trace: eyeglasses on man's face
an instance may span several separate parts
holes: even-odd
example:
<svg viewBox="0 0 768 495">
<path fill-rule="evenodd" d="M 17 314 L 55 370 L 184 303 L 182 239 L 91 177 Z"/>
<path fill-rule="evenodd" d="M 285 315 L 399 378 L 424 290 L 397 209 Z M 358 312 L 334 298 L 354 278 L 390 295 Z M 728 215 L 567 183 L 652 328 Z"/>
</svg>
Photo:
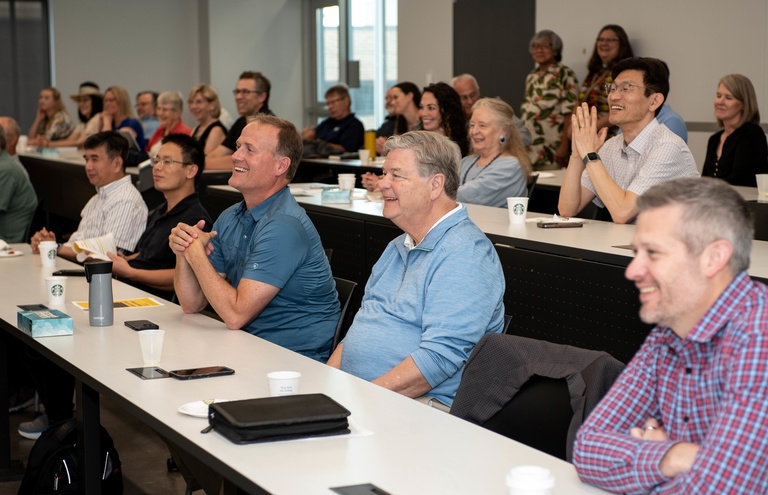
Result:
<svg viewBox="0 0 768 495">
<path fill-rule="evenodd" d="M 190 163 L 172 159 L 172 158 L 167 156 L 165 157 L 160 157 L 156 156 L 151 158 L 151 164 L 154 166 L 161 165 L 164 167 L 169 167 L 176 163 L 183 166 L 190 165 Z"/>
<path fill-rule="evenodd" d="M 238 96 L 242 95 L 247 96 L 251 94 L 258 94 L 263 92 L 258 90 L 240 89 L 235 89 L 232 91 L 233 95 Z"/>
<path fill-rule="evenodd" d="M 644 88 L 646 87 L 629 82 L 625 82 L 618 85 L 612 83 L 604 85 L 604 90 L 606 95 L 610 95 L 617 91 L 622 95 L 626 95 L 634 92 L 635 88 Z"/>
<path fill-rule="evenodd" d="M 326 106 L 329 107 L 338 103 L 344 100 L 345 98 L 346 97 L 341 97 L 339 98 L 326 100 Z"/>
</svg>

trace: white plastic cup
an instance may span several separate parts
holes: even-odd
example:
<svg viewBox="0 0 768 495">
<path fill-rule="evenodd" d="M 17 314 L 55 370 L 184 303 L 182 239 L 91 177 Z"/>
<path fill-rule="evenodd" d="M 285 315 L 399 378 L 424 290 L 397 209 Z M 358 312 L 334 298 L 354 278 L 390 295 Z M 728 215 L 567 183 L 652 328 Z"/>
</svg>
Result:
<svg viewBox="0 0 768 495">
<path fill-rule="evenodd" d="M 370 157 L 370 150 L 366 149 L 359 149 L 359 158 L 361 161 L 362 165 L 367 165 L 369 163 Z"/>
<path fill-rule="evenodd" d="M 515 224 L 524 224 L 526 220 L 526 216 L 528 204 L 528 197 L 509 197 L 507 201 L 510 223 Z"/>
<path fill-rule="evenodd" d="M 143 360 L 145 366 L 153 366 L 159 364 L 161 360 L 164 337 L 164 330 L 156 329 L 152 330 L 143 330 L 138 332 Z"/>
<path fill-rule="evenodd" d="M 290 371 L 278 371 L 268 373 L 267 377 L 269 381 L 270 391 L 270 396 L 281 396 L 294 395 L 299 393 L 301 373 Z"/>
<path fill-rule="evenodd" d="M 353 175 L 353 177 L 339 177 L 338 181 L 339 189 L 344 190 L 353 190 L 355 187 L 356 179 Z"/>
<path fill-rule="evenodd" d="M 509 495 L 551 495 L 555 483 L 555 479 L 549 469 L 542 467 L 541 466 L 519 466 L 511 469 L 506 479 L 507 486 L 509 490 Z"/>
<path fill-rule="evenodd" d="M 16 149 L 16 153 L 23 152 L 27 151 L 28 143 L 28 136 L 26 135 L 20 135 L 17 142 Z"/>
<path fill-rule="evenodd" d="M 44 241 L 39 243 L 39 250 L 42 266 L 47 267 L 56 267 L 56 260 L 58 244 L 54 241 Z"/>
<path fill-rule="evenodd" d="M 66 285 L 67 277 L 61 276 L 50 276 L 45 278 L 46 282 L 46 287 L 48 298 L 48 306 L 61 306 L 66 303 L 65 298 Z"/>
<path fill-rule="evenodd" d="M 768 174 L 756 174 L 756 179 L 758 191 L 758 202 L 768 202 Z"/>
</svg>

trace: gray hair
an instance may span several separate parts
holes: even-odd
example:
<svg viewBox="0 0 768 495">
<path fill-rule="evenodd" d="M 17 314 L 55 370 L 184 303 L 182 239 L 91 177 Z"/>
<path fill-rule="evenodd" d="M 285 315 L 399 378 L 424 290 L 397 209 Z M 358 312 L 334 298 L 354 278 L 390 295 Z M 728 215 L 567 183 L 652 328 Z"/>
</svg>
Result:
<svg viewBox="0 0 768 495">
<path fill-rule="evenodd" d="M 447 196 L 455 200 L 459 183 L 459 169 L 461 158 L 459 146 L 447 137 L 434 132 L 424 131 L 414 131 L 390 137 L 385 144 L 385 155 L 396 149 L 405 149 L 413 151 L 416 157 L 418 170 L 421 177 L 426 177 L 436 174 L 443 174 L 445 178 L 444 189 Z"/>
<path fill-rule="evenodd" d="M 472 74 L 465 73 L 460 75 L 453 77 L 450 82 L 452 87 L 457 81 L 466 80 L 470 81 L 474 86 L 479 93 L 479 85 L 476 79 Z"/>
<path fill-rule="evenodd" d="M 749 267 L 754 227 L 752 216 L 744 200 L 737 191 L 722 180 L 706 177 L 676 179 L 656 185 L 649 189 L 636 200 L 639 213 L 661 207 L 679 205 L 685 209 L 677 229 L 678 237 L 686 246 L 689 252 L 696 256 L 700 255 L 707 246 L 716 240 L 725 240 L 733 246 L 733 253 L 727 265 L 734 276 Z"/>
<path fill-rule="evenodd" d="M 551 49 L 555 52 L 555 60 L 559 63 L 562 59 L 562 55 L 563 43 L 561 38 L 554 31 L 548 30 L 541 30 L 534 35 L 531 39 L 529 45 L 532 46 L 534 42 L 544 40 L 549 40 L 550 45 Z"/>
<path fill-rule="evenodd" d="M 183 111 L 183 99 L 180 93 L 173 91 L 167 91 L 162 93 L 158 97 L 158 105 L 168 105 L 181 112 Z"/>
</svg>

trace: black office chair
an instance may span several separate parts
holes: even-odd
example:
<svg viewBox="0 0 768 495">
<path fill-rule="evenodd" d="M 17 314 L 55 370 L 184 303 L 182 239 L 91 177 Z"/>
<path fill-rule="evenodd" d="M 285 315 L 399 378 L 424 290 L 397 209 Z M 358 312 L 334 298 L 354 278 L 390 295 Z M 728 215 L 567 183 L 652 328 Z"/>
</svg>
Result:
<svg viewBox="0 0 768 495">
<path fill-rule="evenodd" d="M 504 314 L 504 325 L 502 333 L 504 334 L 508 333 L 509 327 L 510 326 L 512 317 L 508 314 Z"/>
<path fill-rule="evenodd" d="M 347 330 L 346 321 L 348 317 L 347 313 L 352 295 L 358 283 L 337 277 L 334 277 L 339 298 L 340 306 L 340 317 L 337 325 L 332 343 L 331 353 L 333 352 L 345 335 Z"/>
<path fill-rule="evenodd" d="M 754 233 L 754 239 L 764 241 L 768 240 L 768 203 L 762 203 L 754 201 L 747 201 L 746 203 L 747 209 L 752 213 L 755 228 Z"/>
<path fill-rule="evenodd" d="M 570 461 L 576 433 L 583 421 L 607 391 L 624 368 L 623 364 L 604 352 L 589 350 L 511 335 L 499 334 L 487 334 L 478 343 L 466 364 L 450 413 L 554 456 Z"/>
<path fill-rule="evenodd" d="M 539 176 L 540 175 L 536 174 L 535 175 L 531 175 L 531 177 L 527 185 L 528 192 L 527 197 L 530 199 L 532 196 L 539 177 Z"/>
<path fill-rule="evenodd" d="M 333 253 L 333 249 L 331 248 L 325 248 L 324 251 L 328 260 L 329 264 L 331 262 Z"/>
</svg>

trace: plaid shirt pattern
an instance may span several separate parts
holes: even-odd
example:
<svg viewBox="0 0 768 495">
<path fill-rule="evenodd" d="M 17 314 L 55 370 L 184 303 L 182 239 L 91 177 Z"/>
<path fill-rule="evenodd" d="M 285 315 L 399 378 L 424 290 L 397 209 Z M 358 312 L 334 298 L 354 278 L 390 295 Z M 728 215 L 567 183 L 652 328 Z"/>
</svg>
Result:
<svg viewBox="0 0 768 495">
<path fill-rule="evenodd" d="M 681 340 L 671 329 L 661 326 L 655 327 L 638 353 L 579 431 L 574 450 L 574 463 L 581 478 L 586 482 L 616 493 L 693 494 L 768 494 L 768 311 L 765 286 L 750 279 L 745 271 L 737 276 L 686 338 Z M 678 442 L 698 443 L 701 448 L 690 470 L 672 479 L 665 478 L 659 471 L 659 462 L 670 447 Z M 657 418 L 664 426 L 670 440 L 665 442 L 644 441 L 629 436 L 630 428 L 642 426 L 649 417 Z"/>
</svg>

